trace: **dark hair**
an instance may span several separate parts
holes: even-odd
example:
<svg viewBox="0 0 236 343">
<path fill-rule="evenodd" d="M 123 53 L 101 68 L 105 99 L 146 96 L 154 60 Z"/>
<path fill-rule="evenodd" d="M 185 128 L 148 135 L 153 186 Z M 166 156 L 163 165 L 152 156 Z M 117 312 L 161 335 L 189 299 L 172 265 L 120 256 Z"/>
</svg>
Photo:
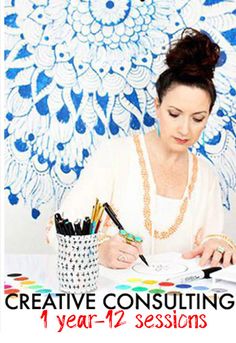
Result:
<svg viewBox="0 0 236 343">
<path fill-rule="evenodd" d="M 213 79 L 215 67 L 220 55 L 220 47 L 215 43 L 205 34 L 190 28 L 186 28 L 182 33 L 180 39 L 171 46 L 166 56 L 166 63 L 168 67 L 159 77 L 156 83 L 156 88 L 160 103 L 161 103 L 165 94 L 170 87 L 175 84 L 180 84 L 197 87 L 207 91 L 211 98 L 210 111 L 211 111 L 216 99 L 216 91 L 212 79 Z"/>
</svg>

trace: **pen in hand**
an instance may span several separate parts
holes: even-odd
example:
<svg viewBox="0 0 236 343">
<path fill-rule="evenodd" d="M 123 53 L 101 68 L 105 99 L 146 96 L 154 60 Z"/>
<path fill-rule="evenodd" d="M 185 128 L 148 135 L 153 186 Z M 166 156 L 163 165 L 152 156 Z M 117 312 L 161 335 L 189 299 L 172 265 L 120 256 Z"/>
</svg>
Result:
<svg viewBox="0 0 236 343">
<path fill-rule="evenodd" d="M 104 203 L 103 206 L 105 210 L 111 219 L 118 228 L 119 230 L 123 230 L 125 231 L 124 227 L 122 225 L 118 219 L 115 213 L 112 209 L 108 203 Z M 145 257 L 143 255 L 139 255 L 140 259 L 148 266 L 149 266 L 148 262 L 147 262 Z"/>
</svg>

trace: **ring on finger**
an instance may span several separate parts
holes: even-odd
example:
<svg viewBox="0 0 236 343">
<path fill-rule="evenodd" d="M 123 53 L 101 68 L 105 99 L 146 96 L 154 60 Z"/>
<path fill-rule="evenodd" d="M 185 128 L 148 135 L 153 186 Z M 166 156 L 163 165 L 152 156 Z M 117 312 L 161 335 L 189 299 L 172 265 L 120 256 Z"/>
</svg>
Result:
<svg viewBox="0 0 236 343">
<path fill-rule="evenodd" d="M 120 254 L 117 258 L 118 261 L 121 262 L 127 262 L 127 256 L 123 254 Z"/>
<path fill-rule="evenodd" d="M 222 246 L 218 246 L 215 251 L 218 252 L 223 255 L 225 252 L 225 248 Z"/>
</svg>

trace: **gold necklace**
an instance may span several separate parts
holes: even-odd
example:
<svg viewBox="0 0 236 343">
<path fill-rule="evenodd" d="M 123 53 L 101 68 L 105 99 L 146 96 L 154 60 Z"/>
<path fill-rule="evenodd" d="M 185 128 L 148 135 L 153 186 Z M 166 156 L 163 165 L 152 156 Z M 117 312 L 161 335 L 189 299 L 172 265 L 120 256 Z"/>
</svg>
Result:
<svg viewBox="0 0 236 343">
<path fill-rule="evenodd" d="M 141 174 L 143 183 L 144 195 L 144 210 L 143 208 L 144 216 L 144 221 L 145 227 L 151 236 L 153 236 L 157 239 L 166 239 L 176 232 L 179 227 L 182 223 L 184 219 L 184 216 L 187 210 L 188 202 L 190 198 L 195 185 L 197 176 L 198 168 L 198 162 L 197 157 L 193 154 L 193 170 L 190 184 L 188 186 L 188 194 L 184 198 L 180 207 L 179 213 L 173 225 L 171 225 L 168 229 L 164 231 L 160 231 L 154 230 L 154 234 L 151 219 L 151 214 L 150 205 L 151 201 L 150 194 L 150 186 L 148 178 L 148 174 L 144 157 L 140 141 L 138 135 L 134 135 L 134 141 L 139 160 L 141 170 Z"/>
</svg>

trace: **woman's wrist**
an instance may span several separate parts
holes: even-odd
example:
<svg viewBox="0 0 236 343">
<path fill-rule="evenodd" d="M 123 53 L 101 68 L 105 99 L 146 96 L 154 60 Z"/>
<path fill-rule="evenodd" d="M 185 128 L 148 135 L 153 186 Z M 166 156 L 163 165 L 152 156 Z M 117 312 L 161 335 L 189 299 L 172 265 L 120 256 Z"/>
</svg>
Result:
<svg viewBox="0 0 236 343">
<path fill-rule="evenodd" d="M 109 240 L 110 240 L 110 238 L 117 234 L 120 231 L 116 228 L 118 227 L 110 226 L 108 227 L 102 229 L 104 230 L 99 231 L 98 234 L 98 245 L 100 245 L 105 242 Z"/>
<path fill-rule="evenodd" d="M 210 234 L 208 235 L 204 238 L 203 239 L 201 243 L 203 244 L 207 241 L 211 239 L 220 239 L 224 241 L 226 243 L 234 250 L 236 250 L 236 245 L 233 240 L 226 235 L 224 234 Z"/>
<path fill-rule="evenodd" d="M 103 232 L 99 234 L 98 237 L 98 246 L 99 246 L 110 239 L 112 236 L 104 232 Z"/>
</svg>

